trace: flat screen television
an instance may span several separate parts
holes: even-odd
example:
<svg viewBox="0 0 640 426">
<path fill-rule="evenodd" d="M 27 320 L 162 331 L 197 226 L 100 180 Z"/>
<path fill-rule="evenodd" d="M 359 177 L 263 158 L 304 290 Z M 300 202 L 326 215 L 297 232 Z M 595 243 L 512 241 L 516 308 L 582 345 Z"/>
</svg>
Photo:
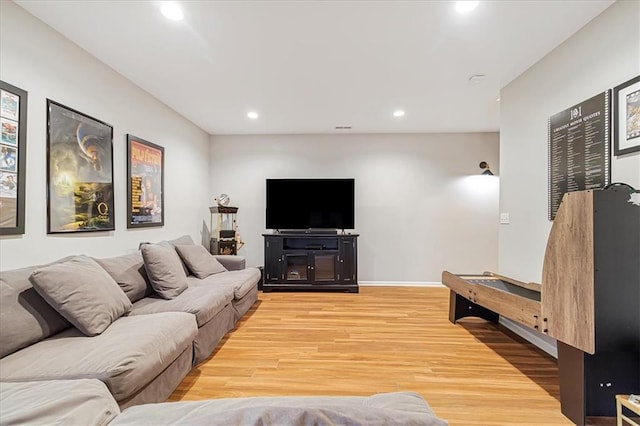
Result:
<svg viewBox="0 0 640 426">
<path fill-rule="evenodd" d="M 283 230 L 336 229 L 355 229 L 355 223 L 355 180 L 352 178 L 342 179 L 266 179 L 266 228 Z"/>
</svg>

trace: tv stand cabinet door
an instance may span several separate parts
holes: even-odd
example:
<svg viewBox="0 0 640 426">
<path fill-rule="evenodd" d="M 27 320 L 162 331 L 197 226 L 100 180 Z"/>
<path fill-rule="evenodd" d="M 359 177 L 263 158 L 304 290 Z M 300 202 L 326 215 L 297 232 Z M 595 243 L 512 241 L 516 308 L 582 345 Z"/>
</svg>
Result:
<svg viewBox="0 0 640 426">
<path fill-rule="evenodd" d="M 357 283 L 357 241 L 356 237 L 341 237 L 340 246 L 339 261 L 340 281 L 348 284 Z"/>
<path fill-rule="evenodd" d="M 334 284 L 338 282 L 340 274 L 339 270 L 338 251 L 332 250 L 328 250 L 324 251 L 314 251 L 312 255 L 313 261 L 311 265 L 312 273 L 312 280 L 315 285 Z"/>
<path fill-rule="evenodd" d="M 265 237 L 265 246 L 264 282 L 267 283 L 275 283 L 281 281 L 284 277 L 282 245 L 282 238 L 276 237 Z"/>
<path fill-rule="evenodd" d="M 282 281 L 288 284 L 308 284 L 312 282 L 313 278 L 313 269 L 311 260 L 308 252 L 284 252 L 282 259 L 282 263 L 283 277 Z"/>
</svg>

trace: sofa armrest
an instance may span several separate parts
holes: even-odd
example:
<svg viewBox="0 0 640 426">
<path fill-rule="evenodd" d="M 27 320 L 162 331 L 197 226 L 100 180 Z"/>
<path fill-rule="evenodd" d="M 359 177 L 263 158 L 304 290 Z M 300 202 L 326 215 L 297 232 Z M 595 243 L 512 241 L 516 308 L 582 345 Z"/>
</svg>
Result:
<svg viewBox="0 0 640 426">
<path fill-rule="evenodd" d="M 213 255 L 226 269 L 230 271 L 237 270 L 241 270 L 246 268 L 246 259 L 244 256 L 230 255 Z"/>
<path fill-rule="evenodd" d="M 6 382 L 0 383 L 0 396 L 2 400 L 0 415 L 1 423 L 7 425 L 39 424 L 106 425 L 120 413 L 119 406 L 104 383 L 96 379 L 80 379 L 72 380 L 39 380 L 27 382 Z"/>
</svg>

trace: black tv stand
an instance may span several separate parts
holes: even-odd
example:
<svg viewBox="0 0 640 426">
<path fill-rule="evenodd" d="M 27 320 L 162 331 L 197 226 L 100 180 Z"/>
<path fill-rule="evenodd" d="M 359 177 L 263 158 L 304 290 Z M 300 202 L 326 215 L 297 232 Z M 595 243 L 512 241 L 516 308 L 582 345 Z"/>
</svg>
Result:
<svg viewBox="0 0 640 426">
<path fill-rule="evenodd" d="M 308 233 L 305 229 L 299 232 L 282 231 L 276 234 L 263 234 L 265 241 L 265 260 L 263 284 L 263 292 L 276 291 L 335 291 L 358 292 L 357 269 L 357 234 L 339 234 L 334 229 L 332 233 L 324 232 L 318 232 Z"/>
</svg>

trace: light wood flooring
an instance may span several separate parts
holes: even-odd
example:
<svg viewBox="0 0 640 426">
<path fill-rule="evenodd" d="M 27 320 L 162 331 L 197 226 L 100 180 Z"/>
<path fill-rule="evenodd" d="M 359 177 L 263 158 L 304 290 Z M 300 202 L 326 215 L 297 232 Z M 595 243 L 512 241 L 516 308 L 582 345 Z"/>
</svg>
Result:
<svg viewBox="0 0 640 426">
<path fill-rule="evenodd" d="M 251 310 L 223 340 L 211 358 L 192 370 L 171 397 L 170 401 L 249 396 L 312 395 L 369 395 L 374 393 L 398 391 L 416 391 L 424 397 L 438 416 L 449 421 L 450 425 L 568 425 L 572 424 L 560 411 L 557 365 L 555 359 L 497 326 L 476 318 L 464 319 L 454 326 L 448 320 L 448 289 L 416 287 L 361 287 L 359 294 L 335 293 L 259 293 L 259 300 Z"/>
</svg>

